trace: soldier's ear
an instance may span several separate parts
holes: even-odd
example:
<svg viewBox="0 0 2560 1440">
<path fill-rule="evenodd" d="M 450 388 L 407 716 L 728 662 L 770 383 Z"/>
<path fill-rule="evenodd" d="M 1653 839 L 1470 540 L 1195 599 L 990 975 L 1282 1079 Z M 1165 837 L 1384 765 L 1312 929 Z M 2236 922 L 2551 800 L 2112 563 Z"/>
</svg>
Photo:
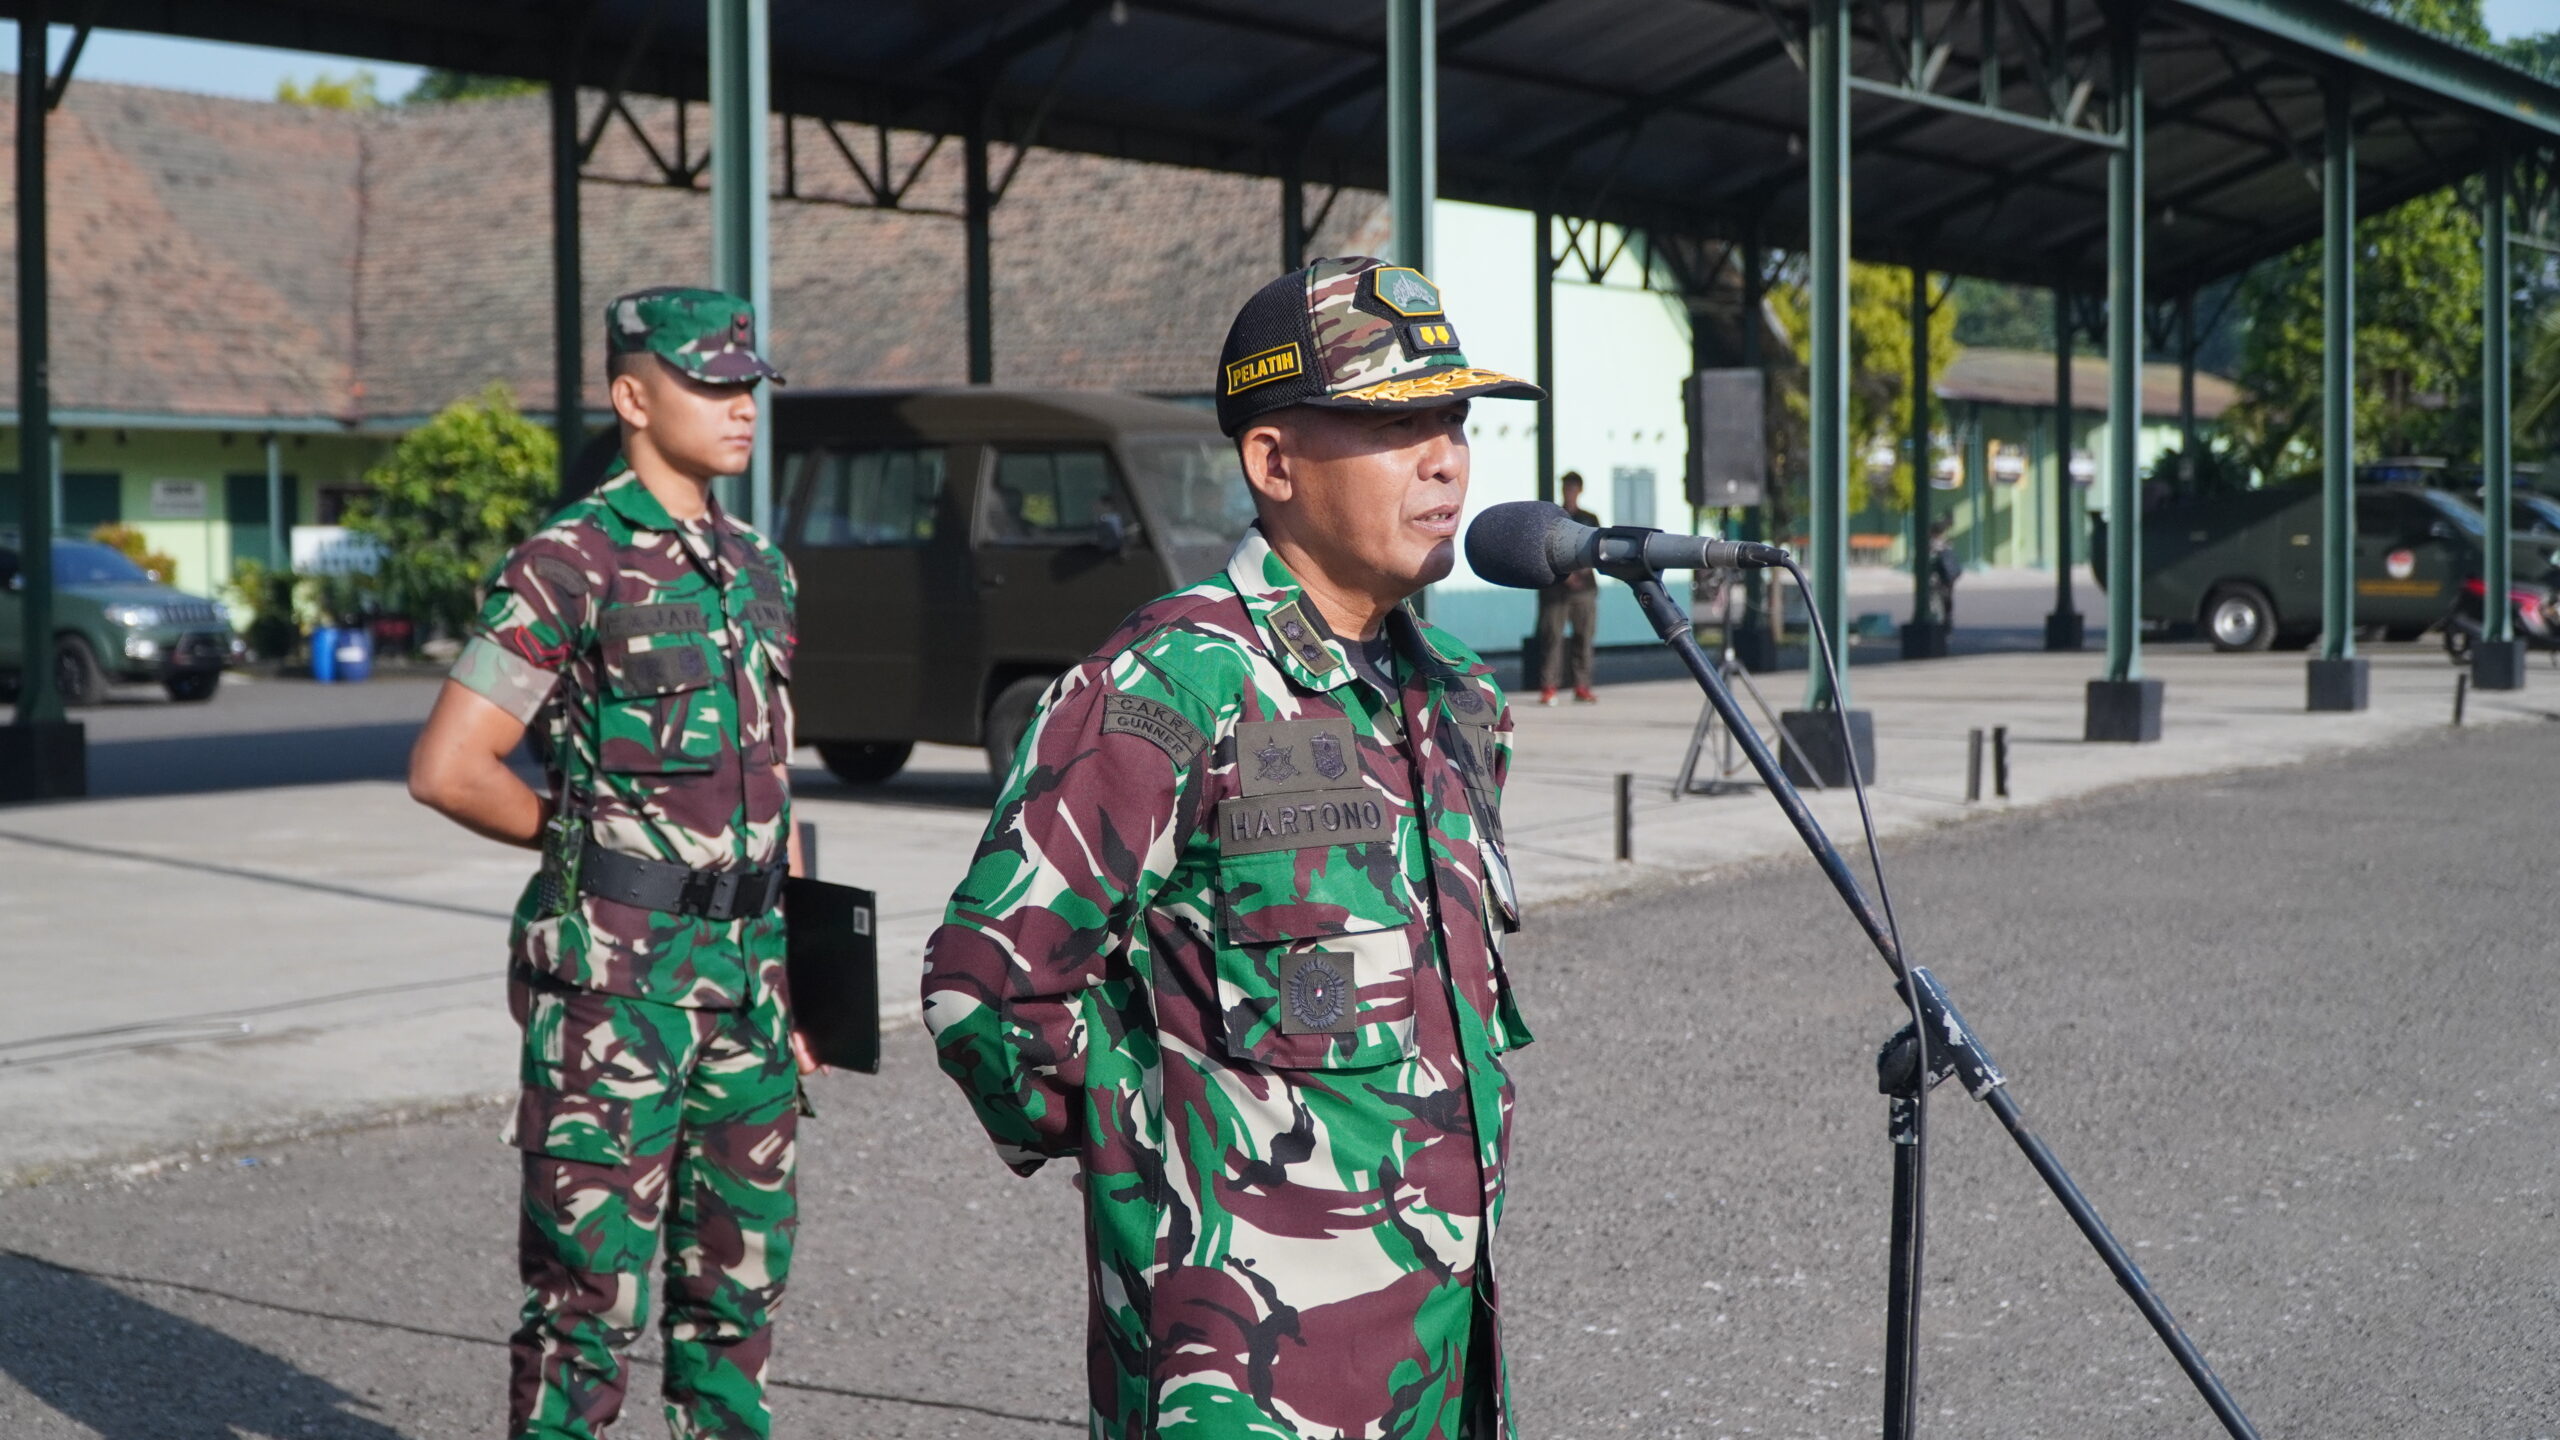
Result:
<svg viewBox="0 0 2560 1440">
<path fill-rule="evenodd" d="M 631 429 L 646 430 L 649 419 L 649 408 L 647 391 L 637 367 L 628 367 L 613 375 L 609 384 L 609 400 L 620 422 Z"/>
<path fill-rule="evenodd" d="M 1276 424 L 1259 424 L 1250 427 L 1237 439 L 1239 454 L 1248 484 L 1258 498 L 1271 503 L 1286 503 L 1293 497 L 1295 488 L 1284 429 Z"/>
</svg>

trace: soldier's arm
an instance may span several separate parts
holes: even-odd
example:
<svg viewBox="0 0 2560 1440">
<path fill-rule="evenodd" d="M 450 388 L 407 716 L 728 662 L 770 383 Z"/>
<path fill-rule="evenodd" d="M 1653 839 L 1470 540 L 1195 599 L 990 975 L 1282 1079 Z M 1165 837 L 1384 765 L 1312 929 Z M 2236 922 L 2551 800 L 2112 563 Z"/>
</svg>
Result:
<svg viewBox="0 0 2560 1440">
<path fill-rule="evenodd" d="M 486 838 L 529 848 L 536 846 L 549 806 L 506 763 L 527 732 L 524 723 L 466 685 L 449 678 L 442 686 L 427 723 L 412 749 L 407 784 L 413 798 Z"/>
<path fill-rule="evenodd" d="M 531 538 L 509 555 L 493 578 L 484 606 L 412 752 L 408 781 L 411 796 L 484 836 L 524 847 L 537 846 L 550 803 L 523 783 L 506 763 L 578 654 L 579 640 L 592 626 L 592 598 L 608 579 L 567 540 L 552 532 Z"/>
<path fill-rule="evenodd" d="M 1147 906 L 1174 869 L 1182 838 L 1195 827 L 1215 710 L 1131 653 L 1072 672 L 1050 694 L 1025 741 L 981 845 L 926 953 L 922 998 L 941 1064 L 960 1084 L 1008 1164 L 1027 1176 L 1047 1158 L 1075 1154 L 1079 1147 L 1087 1044 L 1081 992 L 1125 971 L 1123 957 Z"/>
</svg>

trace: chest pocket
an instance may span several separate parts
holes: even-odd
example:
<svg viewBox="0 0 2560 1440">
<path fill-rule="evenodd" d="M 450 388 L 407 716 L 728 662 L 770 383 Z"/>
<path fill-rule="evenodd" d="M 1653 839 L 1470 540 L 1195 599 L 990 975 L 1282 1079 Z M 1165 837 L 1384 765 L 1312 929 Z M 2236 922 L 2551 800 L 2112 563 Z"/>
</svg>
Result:
<svg viewBox="0 0 2560 1440">
<path fill-rule="evenodd" d="M 718 687 L 724 663 L 703 608 L 690 602 L 610 606 L 597 621 L 605 697 L 600 716 L 602 769 L 618 773 L 686 773 L 712 769 L 735 722 Z"/>
<path fill-rule="evenodd" d="M 1398 1062 L 1414 1055 L 1414 907 L 1394 868 L 1391 845 L 1375 842 L 1226 855 L 1218 868 L 1216 984 L 1227 1052 L 1236 1059 L 1281 1069 L 1354 1070 Z"/>
</svg>

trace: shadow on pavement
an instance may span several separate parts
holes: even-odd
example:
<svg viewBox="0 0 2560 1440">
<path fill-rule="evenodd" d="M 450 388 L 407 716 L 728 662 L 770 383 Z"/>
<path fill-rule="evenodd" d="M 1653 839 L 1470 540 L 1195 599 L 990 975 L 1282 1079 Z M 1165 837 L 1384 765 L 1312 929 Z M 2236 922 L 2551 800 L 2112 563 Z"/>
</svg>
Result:
<svg viewBox="0 0 2560 1440">
<path fill-rule="evenodd" d="M 366 1403 L 275 1356 L 129 1296 L 108 1282 L 167 1289 L 290 1316 L 481 1347 L 504 1346 L 502 1337 L 468 1334 L 257 1299 L 198 1284 L 87 1271 L 10 1250 L 0 1250 L 0 1371 L 61 1414 L 95 1430 L 105 1440 L 236 1440 L 236 1436 L 310 1436 L 320 1440 L 405 1440 L 399 1432 L 339 1407 Z M 1087 1428 L 1080 1422 L 974 1404 L 810 1381 L 773 1378 L 769 1387 L 874 1403 L 907 1406 L 1076 1430 Z M 635 1370 L 659 1368 L 655 1357 L 633 1353 L 625 1358 Z M 633 1400 L 644 1400 L 650 1387 L 634 1383 Z M 143 1413 L 165 1408 L 165 1419 Z"/>
<path fill-rule="evenodd" d="M 321 1440 L 403 1440 L 399 1431 L 357 1412 L 366 1402 L 281 1358 L 133 1297 L 99 1279 L 12 1252 L 0 1252 L 0 1370 L 51 1410 L 109 1440 L 234 1440 L 235 1435 L 306 1436 Z"/>
<path fill-rule="evenodd" d="M 415 720 L 292 730 L 239 732 L 123 739 L 92 739 L 88 747 L 90 794 L 97 797 L 162 795 L 405 778 L 409 750 L 422 726 Z"/>
</svg>

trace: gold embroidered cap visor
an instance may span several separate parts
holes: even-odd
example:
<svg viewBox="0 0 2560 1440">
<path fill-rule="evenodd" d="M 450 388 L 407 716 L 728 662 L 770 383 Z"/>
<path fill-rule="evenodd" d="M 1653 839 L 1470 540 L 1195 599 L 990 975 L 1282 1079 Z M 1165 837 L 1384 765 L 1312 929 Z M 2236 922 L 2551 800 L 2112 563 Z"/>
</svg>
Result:
<svg viewBox="0 0 2560 1440">
<path fill-rule="evenodd" d="M 1443 367 L 1425 369 L 1348 391 L 1311 398 L 1301 403 L 1319 407 L 1360 410 L 1406 409 L 1443 405 L 1477 397 L 1532 400 L 1543 399 L 1544 391 L 1530 381 L 1479 367 Z"/>
</svg>

